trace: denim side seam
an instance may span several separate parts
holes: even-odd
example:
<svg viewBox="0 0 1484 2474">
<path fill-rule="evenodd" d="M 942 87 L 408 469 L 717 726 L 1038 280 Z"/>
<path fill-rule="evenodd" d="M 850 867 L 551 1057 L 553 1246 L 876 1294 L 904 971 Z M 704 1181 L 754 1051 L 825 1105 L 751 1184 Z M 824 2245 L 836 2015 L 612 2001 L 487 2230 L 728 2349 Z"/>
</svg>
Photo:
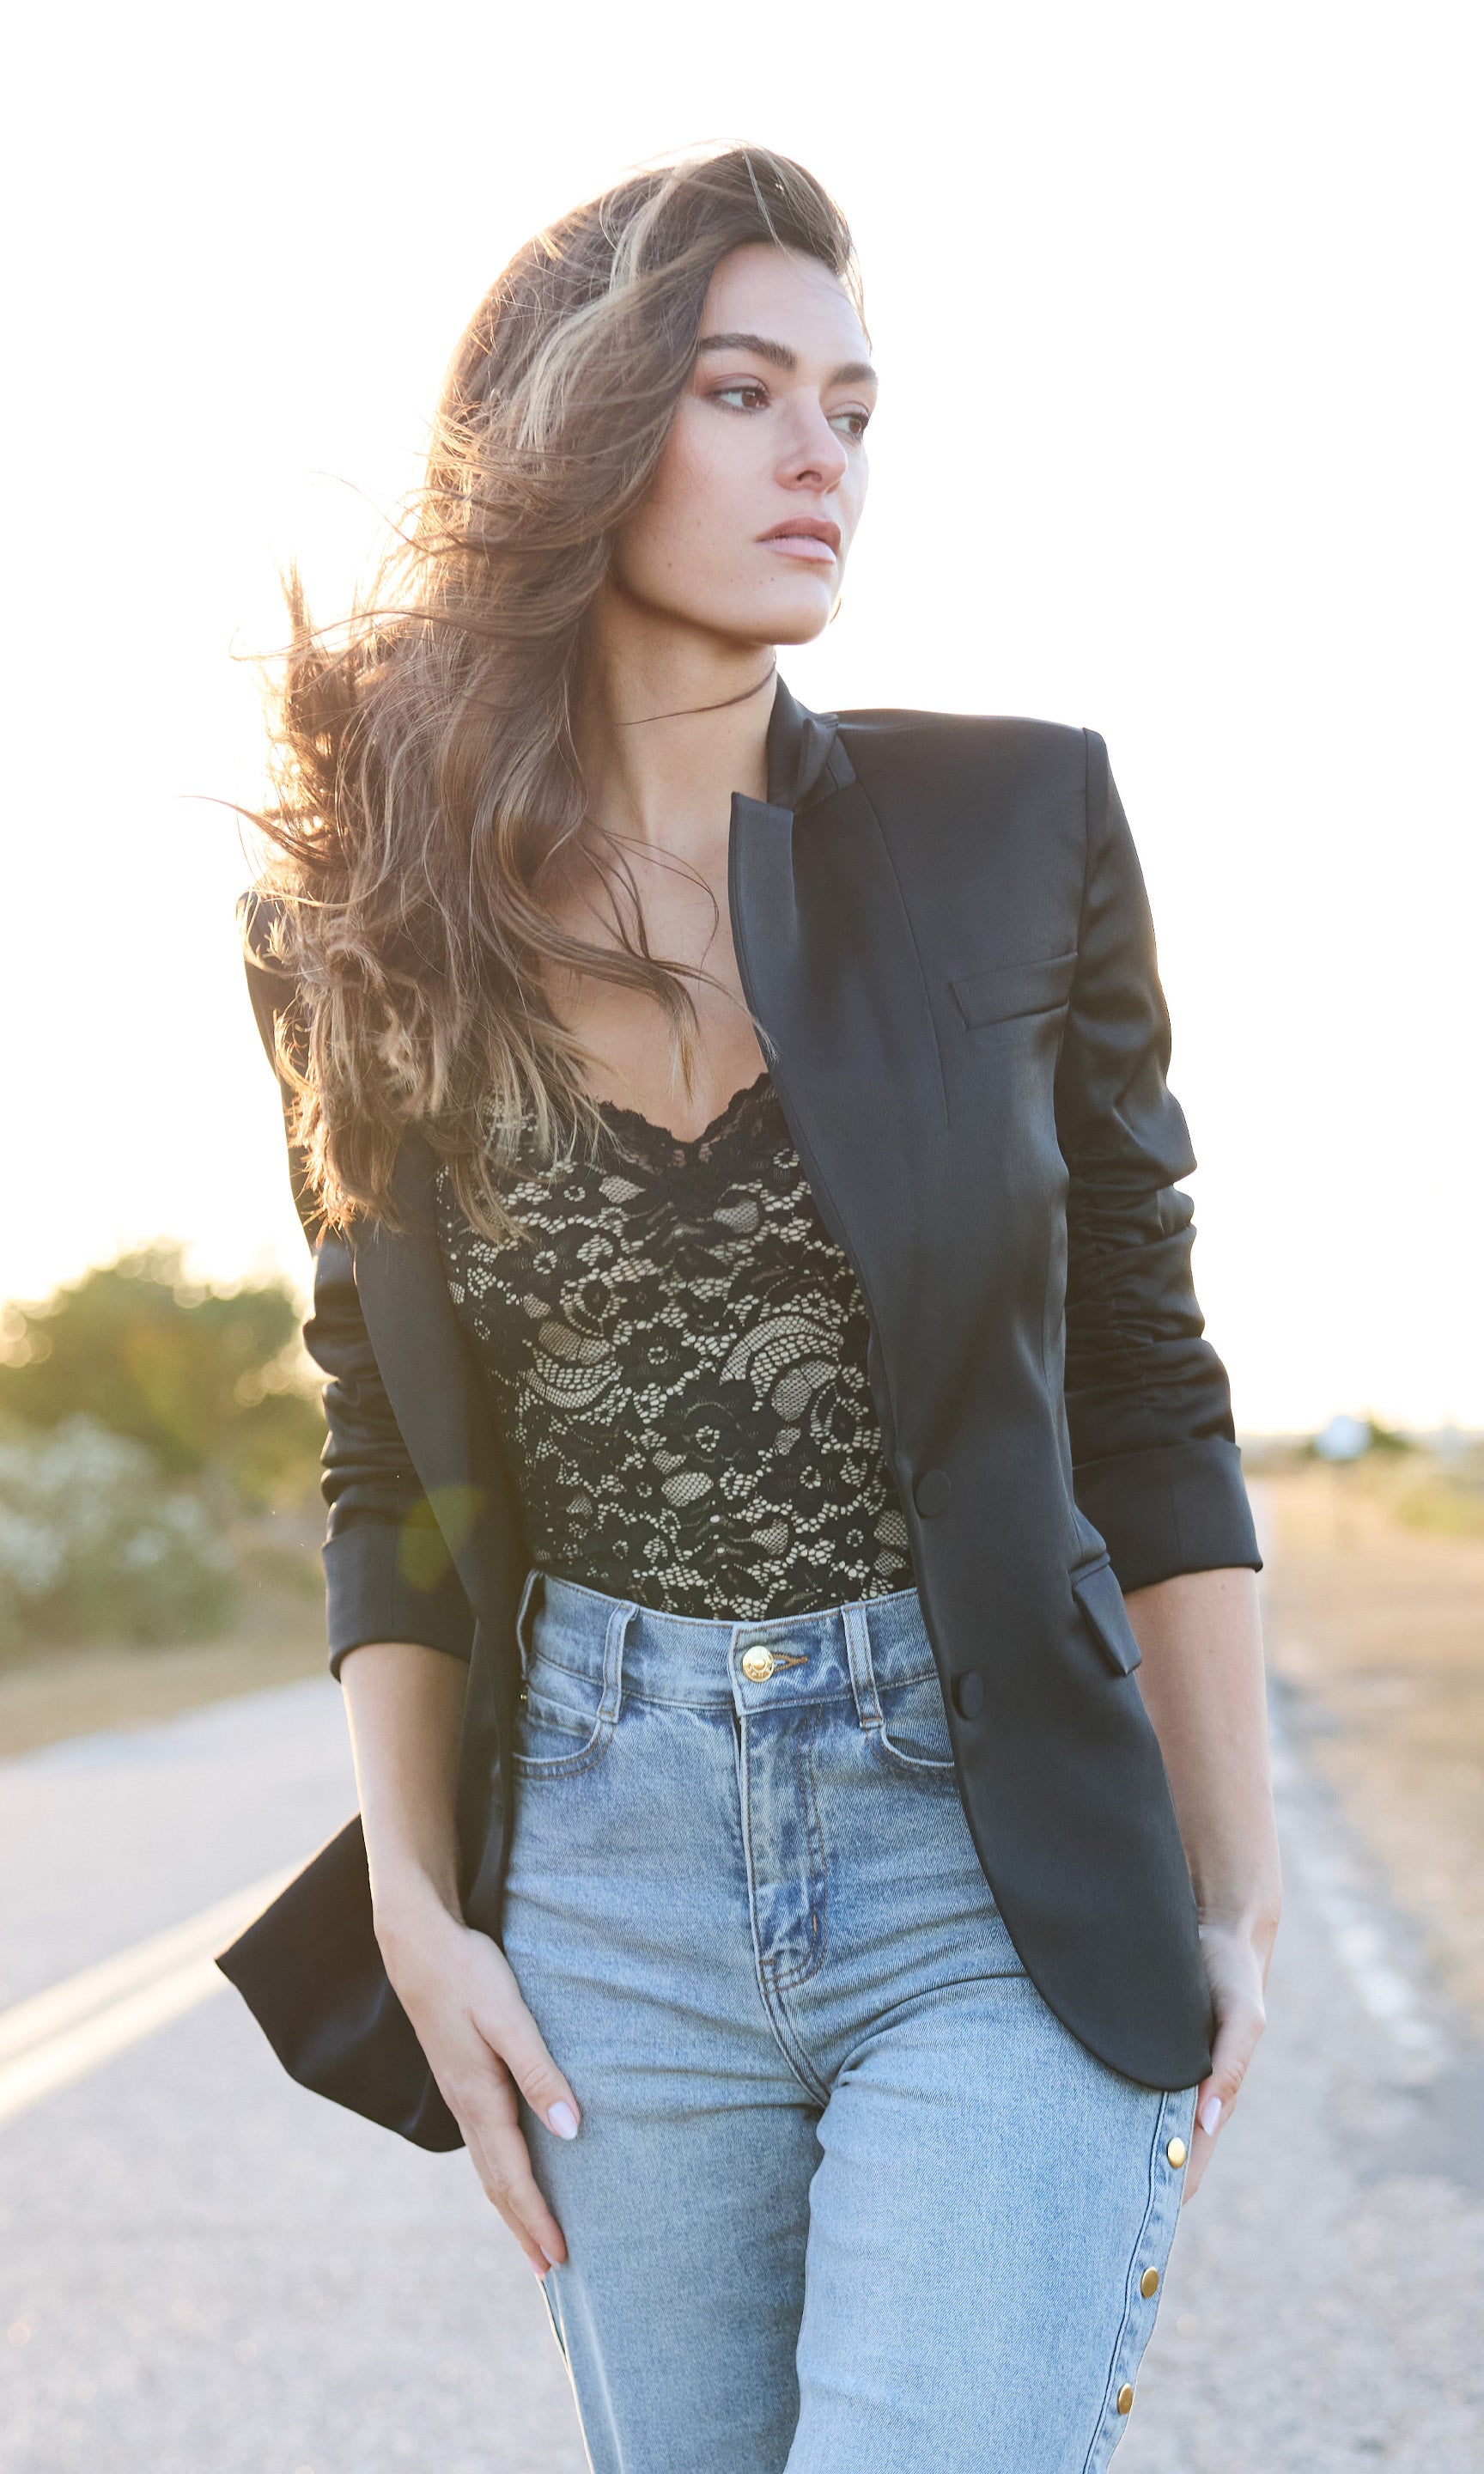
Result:
<svg viewBox="0 0 1484 2474">
<path fill-rule="evenodd" d="M 1150 2152 L 1149 2196 L 1130 2256 L 1126 2277 L 1124 2309 L 1112 2356 L 1103 2403 L 1084 2460 L 1082 2474 L 1100 2474 L 1128 2428 L 1128 2417 L 1117 2413 L 1117 2393 L 1125 2382 L 1134 2385 L 1159 2312 L 1184 2189 L 1184 2168 L 1167 2167 L 1171 2186 L 1168 2192 L 1161 2185 L 1161 2162 L 1167 2139 L 1176 2135 L 1175 2123 L 1184 2119 L 1187 2096 L 1193 2118 L 1194 2090 L 1166 2093 L 1158 2114 Z M 1149 2300 L 1150 2325 L 1131 2363 L 1128 2356 L 1137 2300 L 1136 2274 L 1149 2231 L 1166 2198 L 1173 2199 L 1174 2221 L 1159 2261 L 1160 2289 Z"/>
</svg>

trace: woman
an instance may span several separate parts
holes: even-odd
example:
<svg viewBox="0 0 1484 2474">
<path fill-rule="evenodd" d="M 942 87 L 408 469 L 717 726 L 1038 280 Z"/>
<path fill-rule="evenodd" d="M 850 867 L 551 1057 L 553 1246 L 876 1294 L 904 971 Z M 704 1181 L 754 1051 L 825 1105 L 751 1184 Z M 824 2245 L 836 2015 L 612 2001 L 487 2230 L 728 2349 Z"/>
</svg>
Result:
<svg viewBox="0 0 1484 2474">
<path fill-rule="evenodd" d="M 820 719 L 776 679 L 774 655 L 829 623 L 863 501 L 874 381 L 847 227 L 801 167 L 753 148 L 630 180 L 520 251 L 474 317 L 450 374 L 421 509 L 394 578 L 333 651 L 299 621 L 289 667 L 275 860 L 249 922 L 253 994 L 279 1058 L 317 1280 L 309 1345 L 327 1373 L 330 1645 L 349 1709 L 380 1962 L 410 2023 L 397 2082 L 347 2097 L 428 2144 L 459 2139 L 543 2285 L 599 2472 L 1086 2474 L 1122 2431 L 1182 2197 L 1193 2191 L 1256 2046 L 1278 1903 L 1250 1524 L 1227 1397 L 1189 1284 L 1188 1138 L 1163 1079 L 1169 1041 L 1138 866 L 1097 737 L 1048 725 L 884 712 Z M 346 2097 L 300 2012 L 260 1986 L 256 2006 L 300 2076 Z"/>
</svg>

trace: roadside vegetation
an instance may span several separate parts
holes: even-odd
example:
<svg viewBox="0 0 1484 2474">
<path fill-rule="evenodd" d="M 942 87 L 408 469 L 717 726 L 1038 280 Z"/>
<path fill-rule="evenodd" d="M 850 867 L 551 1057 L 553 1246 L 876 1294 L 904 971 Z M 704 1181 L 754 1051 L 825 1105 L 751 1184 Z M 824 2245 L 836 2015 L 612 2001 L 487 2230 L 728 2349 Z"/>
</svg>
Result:
<svg viewBox="0 0 1484 2474">
<path fill-rule="evenodd" d="M 180 1248 L 158 1247 L 94 1269 L 38 1304 L 7 1306 L 0 1317 L 0 1648 L 14 1653 L 51 1644 L 160 1644 L 209 1639 L 232 1626 L 247 1591 L 315 1589 L 305 1506 L 312 1502 L 323 1425 L 299 1339 L 299 1307 L 285 1283 L 268 1280 L 221 1291 L 185 1282 Z"/>
</svg>

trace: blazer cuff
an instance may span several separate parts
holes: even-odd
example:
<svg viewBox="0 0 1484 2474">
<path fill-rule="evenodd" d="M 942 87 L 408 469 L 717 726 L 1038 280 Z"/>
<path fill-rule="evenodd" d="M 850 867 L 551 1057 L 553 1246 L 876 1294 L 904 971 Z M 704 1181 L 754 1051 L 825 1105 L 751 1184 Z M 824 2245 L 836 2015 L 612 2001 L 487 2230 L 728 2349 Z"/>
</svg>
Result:
<svg viewBox="0 0 1484 2474">
<path fill-rule="evenodd" d="M 1115 1456 L 1078 1467 L 1073 1473 L 1077 1507 L 1105 1539 L 1115 1576 L 1125 1593 L 1182 1573 L 1235 1566 L 1263 1567 L 1235 1443 L 1216 1438 Z"/>
<path fill-rule="evenodd" d="M 397 1524 L 364 1519 L 350 1523 L 327 1539 L 323 1551 L 331 1672 L 338 1677 L 342 1660 L 352 1649 L 376 1640 L 403 1641 L 435 1648 L 467 1661 L 471 1657 L 474 1617 L 456 1569 L 443 1558 L 441 1569 L 419 1571 L 417 1565 L 428 1564 L 423 1532 L 407 1533 Z"/>
</svg>

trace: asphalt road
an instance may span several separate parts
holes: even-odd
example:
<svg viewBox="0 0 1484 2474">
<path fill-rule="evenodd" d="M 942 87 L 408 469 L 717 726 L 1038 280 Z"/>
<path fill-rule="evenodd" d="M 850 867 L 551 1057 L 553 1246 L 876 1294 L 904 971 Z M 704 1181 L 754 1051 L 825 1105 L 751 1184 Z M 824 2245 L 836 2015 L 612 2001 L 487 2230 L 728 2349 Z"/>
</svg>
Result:
<svg viewBox="0 0 1484 2474">
<path fill-rule="evenodd" d="M 0 2469 L 7 2474 L 579 2474 L 584 2462 L 562 2371 L 532 2280 L 458 2158 L 428 2158 L 297 2090 L 281 2075 L 232 1993 L 203 2001 L 189 1934 L 36 2013 L 18 2007 L 301 1857 L 352 1804 L 338 1693 L 310 1682 L 125 1734 L 85 1739 L 0 1766 L 0 2102 L 10 2083 L 15 2109 L 0 2125 Z M 1424 1955 L 1304 1764 L 1302 1711 L 1279 1710 L 1289 1904 L 1273 1982 L 1271 2033 L 1204 2193 L 1185 2217 L 1118 2474 L 1477 2474 L 1484 2465 L 1484 2060 L 1431 1988 Z M 6 2018 L 45 2073 L 80 2074 L 40 2096 L 5 2062 Z M 140 2035 L 141 2000 L 166 2020 Z"/>
</svg>

